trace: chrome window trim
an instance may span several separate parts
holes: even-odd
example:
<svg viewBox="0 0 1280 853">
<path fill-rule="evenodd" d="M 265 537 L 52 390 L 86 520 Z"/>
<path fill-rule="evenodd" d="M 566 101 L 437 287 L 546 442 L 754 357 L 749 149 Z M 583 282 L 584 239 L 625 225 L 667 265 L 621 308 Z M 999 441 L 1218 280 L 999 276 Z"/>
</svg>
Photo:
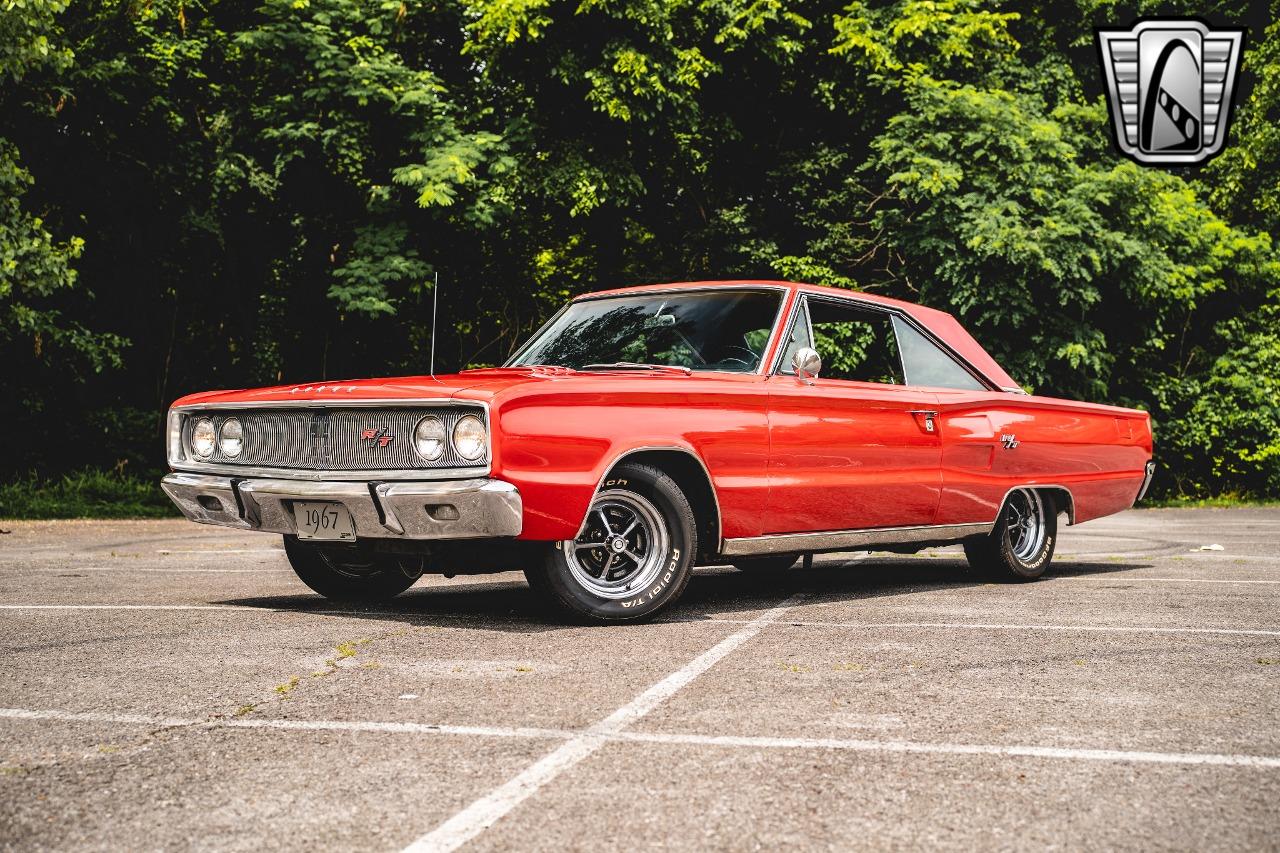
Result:
<svg viewBox="0 0 1280 853">
<path fill-rule="evenodd" d="M 454 398 L 374 399 L 345 400 L 336 399 L 302 400 L 196 403 L 170 407 L 169 412 L 185 415 L 211 410 L 338 408 L 451 406 L 483 409 L 486 431 L 486 454 L 484 463 L 473 466 L 445 468 L 339 470 L 296 468 L 283 468 L 198 462 L 185 453 L 189 458 L 167 461 L 171 470 L 195 473 L 222 474 L 235 477 L 307 480 L 450 480 L 488 476 L 492 472 L 493 452 L 493 428 L 489 403 L 485 401 L 459 400 Z"/>
<path fill-rule="evenodd" d="M 812 553 L 821 551 L 866 550 L 868 546 L 960 541 L 971 536 L 989 534 L 995 522 L 934 525 L 923 525 L 881 528 L 860 528 L 832 531 L 772 534 L 724 540 L 720 553 L 724 557 L 741 557 L 787 553 Z"/>
<path fill-rule="evenodd" d="M 780 332 L 779 322 L 786 307 L 786 295 L 792 288 L 779 284 L 745 284 L 741 285 L 728 285 L 698 286 L 683 288 L 670 288 L 658 286 L 619 293 L 599 294 L 584 294 L 568 302 L 534 333 L 517 352 L 504 363 L 503 367 L 516 367 L 515 362 L 531 348 L 534 341 L 573 305 L 584 302 L 658 294 L 682 294 L 703 292 L 750 291 L 778 291 L 782 293 L 770 333 L 760 357 L 760 365 L 754 371 L 746 372 L 719 370 L 691 371 L 695 373 L 728 373 L 734 375 L 765 375 L 765 357 Z"/>
<path fill-rule="evenodd" d="M 941 350 L 972 376 L 989 391 L 1007 391 L 984 374 L 942 340 L 905 311 L 866 300 L 852 294 L 847 296 L 838 294 L 816 293 L 801 289 L 797 291 L 797 303 L 804 302 L 811 298 L 839 303 L 849 303 L 857 307 L 879 312 L 900 318 Z M 770 375 L 790 375 L 781 373 L 781 363 L 783 352 L 776 353 Z M 791 329 L 797 308 L 793 307 L 791 314 L 787 319 L 786 330 Z M 896 387 L 931 388 L 935 386 L 912 385 L 905 382 L 906 378 L 904 367 L 904 384 Z"/>
</svg>

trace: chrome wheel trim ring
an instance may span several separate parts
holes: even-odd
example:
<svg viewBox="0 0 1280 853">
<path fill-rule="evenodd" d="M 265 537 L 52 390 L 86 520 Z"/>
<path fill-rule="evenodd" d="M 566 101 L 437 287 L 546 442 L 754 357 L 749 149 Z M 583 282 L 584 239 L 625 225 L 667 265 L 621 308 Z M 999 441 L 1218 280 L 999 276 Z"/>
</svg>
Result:
<svg viewBox="0 0 1280 853">
<path fill-rule="evenodd" d="M 598 597 L 615 600 L 631 597 L 645 589 L 661 575 L 670 546 L 670 538 L 663 516 L 650 501 L 632 492 L 614 489 L 600 492 L 592 502 L 582 535 L 575 540 L 566 540 L 561 543 L 572 578 L 583 589 Z"/>
<path fill-rule="evenodd" d="M 1040 495 L 1033 490 L 1019 490 L 1011 495 L 1008 507 L 1009 515 L 1006 522 L 1011 550 L 1016 558 L 1024 564 L 1033 560 L 1043 547 L 1047 534 L 1047 521 L 1045 505 Z"/>
</svg>

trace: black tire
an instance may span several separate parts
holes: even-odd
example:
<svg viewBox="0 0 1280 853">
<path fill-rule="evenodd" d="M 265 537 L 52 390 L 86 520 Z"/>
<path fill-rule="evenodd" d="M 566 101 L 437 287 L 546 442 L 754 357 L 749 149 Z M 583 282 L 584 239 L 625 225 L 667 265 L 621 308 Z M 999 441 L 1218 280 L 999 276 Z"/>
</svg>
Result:
<svg viewBox="0 0 1280 853">
<path fill-rule="evenodd" d="M 1021 489 L 1010 494 L 990 535 L 964 541 L 964 550 L 971 568 L 977 573 L 994 580 L 1011 581 L 1030 581 L 1042 576 L 1051 562 L 1056 544 L 1057 510 L 1051 494 L 1030 489 Z"/>
<path fill-rule="evenodd" d="M 593 499 L 582 535 L 578 539 L 547 544 L 540 559 L 524 570 L 530 587 L 555 609 L 585 623 L 612 624 L 646 621 L 681 597 L 690 579 L 697 547 L 696 522 L 688 500 L 673 479 L 661 470 L 644 464 L 622 464 L 613 472 Z M 613 550 L 618 539 L 624 543 L 622 552 Z"/>
<path fill-rule="evenodd" d="M 298 577 L 310 588 L 328 599 L 351 602 L 376 602 L 390 599 L 412 586 L 422 574 L 422 557 L 365 553 L 350 545 L 321 545 L 301 541 L 295 536 L 284 536 L 285 550 L 291 565 Z"/>
<path fill-rule="evenodd" d="M 744 558 L 733 561 L 731 565 L 736 569 L 745 573 L 762 574 L 780 572 L 790 569 L 796 562 L 800 555 L 794 554 L 782 554 L 751 558 Z"/>
</svg>

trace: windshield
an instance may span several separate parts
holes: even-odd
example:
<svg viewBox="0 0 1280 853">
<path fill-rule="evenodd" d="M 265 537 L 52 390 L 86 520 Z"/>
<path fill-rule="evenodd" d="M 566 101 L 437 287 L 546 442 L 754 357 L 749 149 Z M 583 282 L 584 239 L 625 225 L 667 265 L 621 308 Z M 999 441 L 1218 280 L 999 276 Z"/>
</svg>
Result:
<svg viewBox="0 0 1280 853">
<path fill-rule="evenodd" d="M 783 293 L 775 290 L 718 290 L 693 292 L 655 293 L 591 299 L 573 303 L 510 363 L 514 366 L 551 365 L 578 369 L 628 365 L 653 365 L 745 373 L 757 371 L 778 313 Z"/>
</svg>

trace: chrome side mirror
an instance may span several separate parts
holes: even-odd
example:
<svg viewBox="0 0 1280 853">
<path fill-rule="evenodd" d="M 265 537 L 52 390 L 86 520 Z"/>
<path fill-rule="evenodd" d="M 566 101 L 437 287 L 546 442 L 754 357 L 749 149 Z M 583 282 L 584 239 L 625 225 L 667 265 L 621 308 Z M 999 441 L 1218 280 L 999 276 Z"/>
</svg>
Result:
<svg viewBox="0 0 1280 853">
<path fill-rule="evenodd" d="M 800 347 L 793 356 L 792 365 L 798 379 L 802 381 L 809 381 L 817 377 L 821 369 L 821 358 L 818 352 L 810 347 Z"/>
</svg>

